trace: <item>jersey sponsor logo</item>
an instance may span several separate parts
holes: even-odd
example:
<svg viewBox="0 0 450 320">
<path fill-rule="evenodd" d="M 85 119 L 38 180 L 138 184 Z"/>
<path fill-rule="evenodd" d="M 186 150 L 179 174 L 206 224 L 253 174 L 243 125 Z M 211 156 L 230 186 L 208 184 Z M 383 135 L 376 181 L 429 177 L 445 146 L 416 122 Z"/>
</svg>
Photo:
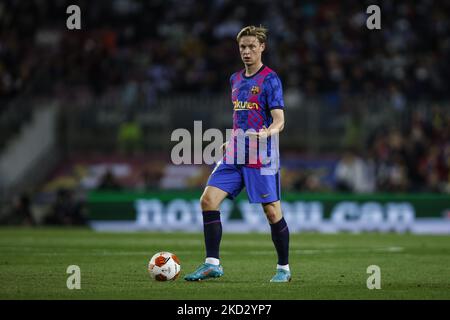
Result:
<svg viewBox="0 0 450 320">
<path fill-rule="evenodd" d="M 251 93 L 254 95 L 256 95 L 260 93 L 260 87 L 258 86 L 253 86 L 251 89 Z"/>
<path fill-rule="evenodd" d="M 234 100 L 233 102 L 234 110 L 259 110 L 259 104 L 255 102 L 244 101 Z"/>
</svg>

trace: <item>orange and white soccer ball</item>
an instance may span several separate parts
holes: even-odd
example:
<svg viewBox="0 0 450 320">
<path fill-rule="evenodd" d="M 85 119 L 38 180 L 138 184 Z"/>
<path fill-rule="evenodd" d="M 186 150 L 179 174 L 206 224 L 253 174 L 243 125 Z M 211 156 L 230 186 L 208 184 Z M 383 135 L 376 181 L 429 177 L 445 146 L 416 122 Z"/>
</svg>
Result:
<svg viewBox="0 0 450 320">
<path fill-rule="evenodd" d="M 169 252 L 157 252 L 150 260 L 148 266 L 148 270 L 152 278 L 158 281 L 162 281 L 175 280 L 179 276 L 181 269 L 180 261 L 177 256 Z"/>
</svg>

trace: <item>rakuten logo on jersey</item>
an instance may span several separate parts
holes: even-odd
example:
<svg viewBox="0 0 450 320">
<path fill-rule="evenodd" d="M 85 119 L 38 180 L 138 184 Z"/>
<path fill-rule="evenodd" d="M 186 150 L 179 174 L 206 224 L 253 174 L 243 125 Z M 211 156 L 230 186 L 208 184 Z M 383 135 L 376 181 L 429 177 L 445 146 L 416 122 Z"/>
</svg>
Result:
<svg viewBox="0 0 450 320">
<path fill-rule="evenodd" d="M 259 110 L 259 106 L 258 103 L 254 102 L 244 101 L 234 100 L 233 103 L 233 108 L 235 111 L 244 110 Z"/>
</svg>

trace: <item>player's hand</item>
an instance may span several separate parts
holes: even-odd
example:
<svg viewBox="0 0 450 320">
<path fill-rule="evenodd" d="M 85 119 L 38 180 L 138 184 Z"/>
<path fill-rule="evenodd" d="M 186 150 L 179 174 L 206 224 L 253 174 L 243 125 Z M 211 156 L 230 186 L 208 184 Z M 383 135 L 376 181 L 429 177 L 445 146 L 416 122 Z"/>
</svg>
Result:
<svg viewBox="0 0 450 320">
<path fill-rule="evenodd" d="M 263 138 L 267 138 L 270 134 L 269 129 L 264 126 L 262 126 L 264 127 L 257 132 L 248 132 L 247 130 L 246 134 L 247 136 L 252 137 Z"/>
<path fill-rule="evenodd" d="M 227 147 L 229 142 L 228 141 L 224 143 L 223 143 L 221 147 L 222 151 L 222 154 L 225 154 L 226 152 Z"/>
</svg>

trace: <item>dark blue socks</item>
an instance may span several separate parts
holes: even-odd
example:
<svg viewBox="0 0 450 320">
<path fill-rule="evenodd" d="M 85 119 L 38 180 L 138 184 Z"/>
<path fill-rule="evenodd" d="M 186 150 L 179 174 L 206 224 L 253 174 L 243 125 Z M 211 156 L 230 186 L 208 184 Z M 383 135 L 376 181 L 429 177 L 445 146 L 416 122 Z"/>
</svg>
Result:
<svg viewBox="0 0 450 320">
<path fill-rule="evenodd" d="M 289 245 L 289 230 L 286 222 L 283 216 L 281 220 L 274 224 L 270 224 L 271 230 L 272 240 L 275 246 L 278 256 L 278 265 L 288 265 Z"/>
<path fill-rule="evenodd" d="M 219 250 L 222 233 L 222 226 L 220 218 L 220 211 L 203 211 L 204 235 L 206 251 L 206 257 L 219 259 Z M 274 224 L 270 224 L 272 239 L 276 249 L 278 257 L 278 265 L 288 265 L 289 247 L 289 230 L 286 222 L 283 217 L 281 220 Z"/>
<path fill-rule="evenodd" d="M 204 234 L 206 251 L 206 257 L 214 258 L 219 259 L 219 248 L 222 235 L 222 226 L 220 218 L 220 211 L 203 211 Z"/>
</svg>

